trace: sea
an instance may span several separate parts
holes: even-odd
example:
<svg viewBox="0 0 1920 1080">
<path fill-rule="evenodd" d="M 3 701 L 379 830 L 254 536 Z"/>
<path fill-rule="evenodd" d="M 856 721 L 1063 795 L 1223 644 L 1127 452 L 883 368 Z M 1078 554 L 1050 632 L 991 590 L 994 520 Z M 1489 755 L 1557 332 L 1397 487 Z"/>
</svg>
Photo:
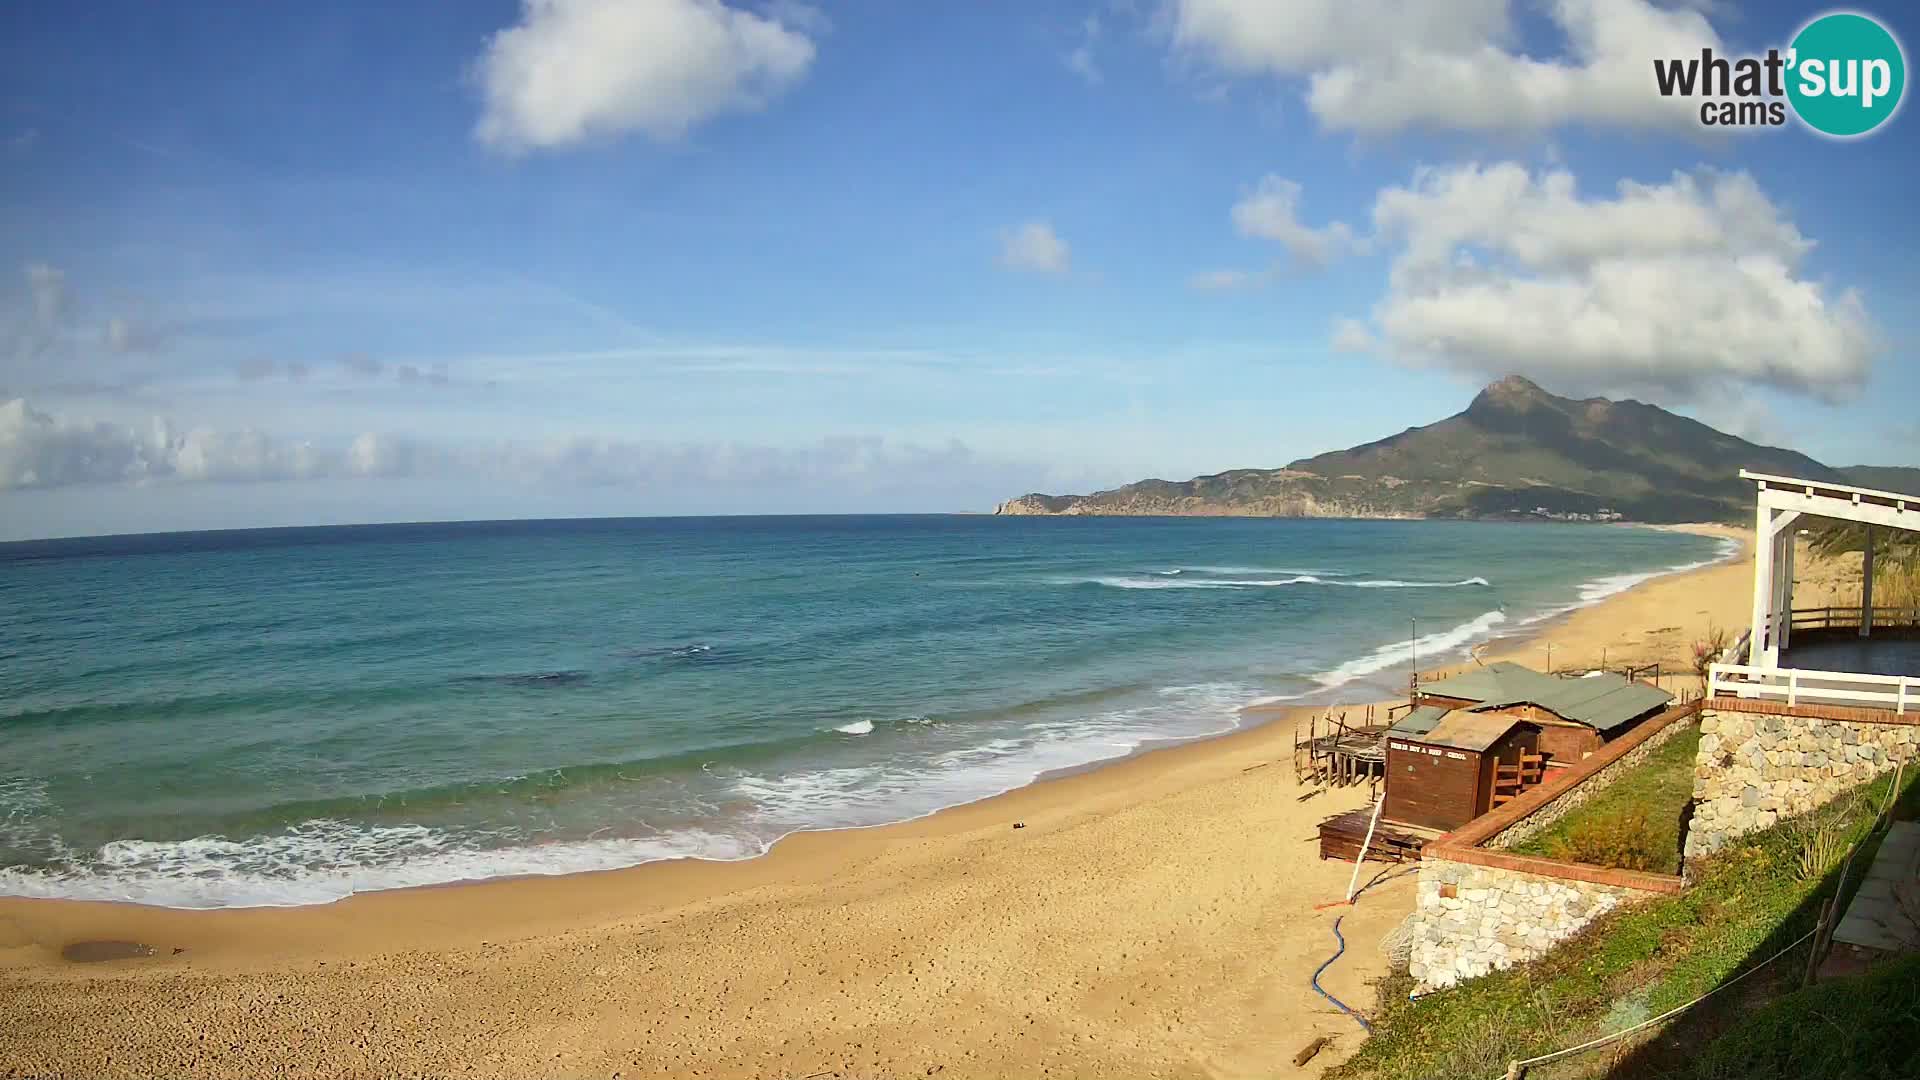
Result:
<svg viewBox="0 0 1920 1080">
<path fill-rule="evenodd" d="M 599 870 L 678 858 L 746 860 L 794 831 L 873 826 L 917 817 L 1158 745 L 1232 732 L 1257 698 L 1326 706 L 1402 694 L 1414 662 L 1427 669 L 1659 575 L 1731 556 L 1730 545 L 1702 536 L 1614 525 L 1304 520 L 842 516 L 476 522 L 177 533 L 0 544 L 0 895 L 128 901 L 179 908 L 313 905 L 368 891 L 501 877 Z"/>
</svg>

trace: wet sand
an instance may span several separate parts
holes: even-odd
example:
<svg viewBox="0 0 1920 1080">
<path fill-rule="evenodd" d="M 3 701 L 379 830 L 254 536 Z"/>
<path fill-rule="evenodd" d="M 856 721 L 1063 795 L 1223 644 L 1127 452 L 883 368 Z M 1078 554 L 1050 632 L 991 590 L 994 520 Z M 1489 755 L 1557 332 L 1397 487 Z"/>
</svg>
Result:
<svg viewBox="0 0 1920 1080">
<path fill-rule="evenodd" d="M 358 895 L 325 907 L 194 912 L 79 902 L 0 900 L 0 1077 L 497 1076 L 501 1077 L 1312 1076 L 1359 1045 L 1361 1030 L 1309 987 L 1311 972 L 1336 951 L 1331 924 L 1342 914 L 1348 950 L 1321 980 L 1330 992 L 1363 1009 L 1387 963 L 1378 943 L 1412 908 L 1411 874 L 1370 865 L 1361 880 L 1381 877 L 1352 908 L 1318 909 L 1344 895 L 1352 865 L 1319 861 L 1313 828 L 1322 817 L 1366 804 L 1365 787 L 1305 796 L 1291 769 L 1292 733 L 1304 710 L 1259 710 L 1256 727 L 1205 742 L 1170 747 L 898 826 L 790 836 L 764 858 L 729 864 L 682 861 L 608 872 Z M 1609 662 L 1680 661 L 1709 619 L 1738 631 L 1752 571 L 1738 562 L 1653 581 L 1484 652 L 1541 666 L 1550 639 L 1557 667 L 1606 647 Z M 1336 1040 L 1303 1070 L 1291 1057 L 1319 1034 Z"/>
</svg>

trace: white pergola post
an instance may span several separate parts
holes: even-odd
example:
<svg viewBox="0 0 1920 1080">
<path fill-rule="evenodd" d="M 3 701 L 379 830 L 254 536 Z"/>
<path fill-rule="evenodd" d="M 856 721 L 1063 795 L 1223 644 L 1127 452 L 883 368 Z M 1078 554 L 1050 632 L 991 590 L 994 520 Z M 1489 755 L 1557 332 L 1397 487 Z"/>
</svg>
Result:
<svg viewBox="0 0 1920 1080">
<path fill-rule="evenodd" d="M 1780 632 L 1774 635 L 1774 654 L 1793 648 L 1793 555 L 1799 546 L 1799 529 L 1785 526 L 1780 533 Z"/>
<path fill-rule="evenodd" d="M 1772 620 L 1772 590 L 1775 578 L 1773 543 L 1772 510 L 1762 498 L 1757 505 L 1755 537 L 1753 602 L 1749 644 L 1749 662 L 1753 667 L 1768 668 L 1775 667 L 1768 644 L 1768 633 Z M 1766 485 L 1763 481 L 1760 486 L 1763 493 Z"/>
<path fill-rule="evenodd" d="M 1863 556 L 1863 577 L 1859 636 L 1868 638 L 1871 634 L 1873 614 L 1873 597 L 1875 526 L 1870 523 L 1865 526 L 1865 544 Z"/>
</svg>

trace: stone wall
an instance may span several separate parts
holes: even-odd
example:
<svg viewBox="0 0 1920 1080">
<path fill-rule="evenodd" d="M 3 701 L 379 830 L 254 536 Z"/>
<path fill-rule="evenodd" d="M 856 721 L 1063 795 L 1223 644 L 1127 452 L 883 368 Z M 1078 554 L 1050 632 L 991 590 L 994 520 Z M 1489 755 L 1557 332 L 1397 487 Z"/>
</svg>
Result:
<svg viewBox="0 0 1920 1080">
<path fill-rule="evenodd" d="M 1426 857 L 1420 864 L 1416 909 L 1410 921 L 1411 948 L 1409 970 L 1422 991 L 1445 987 L 1538 957 L 1603 914 L 1624 903 L 1659 895 L 1635 889 Z"/>
<path fill-rule="evenodd" d="M 1627 753 L 1574 784 L 1563 793 L 1491 837 L 1483 845 L 1488 848 L 1506 849 L 1536 834 L 1599 794 L 1614 782 L 1644 762 L 1660 746 L 1680 733 L 1691 729 L 1691 725 L 1683 718 L 1665 724 Z M 1647 723 L 1658 723 L 1658 718 Z"/>
<path fill-rule="evenodd" d="M 1920 753 L 1920 726 L 1887 713 L 1884 720 L 1842 720 L 1755 710 L 1754 703 L 1722 701 L 1717 708 L 1711 701 L 1702 716 L 1702 737 L 1696 761 L 1693 816 L 1686 838 L 1687 857 L 1714 852 L 1736 837 L 1772 826 L 1778 821 L 1815 808 Z"/>
</svg>

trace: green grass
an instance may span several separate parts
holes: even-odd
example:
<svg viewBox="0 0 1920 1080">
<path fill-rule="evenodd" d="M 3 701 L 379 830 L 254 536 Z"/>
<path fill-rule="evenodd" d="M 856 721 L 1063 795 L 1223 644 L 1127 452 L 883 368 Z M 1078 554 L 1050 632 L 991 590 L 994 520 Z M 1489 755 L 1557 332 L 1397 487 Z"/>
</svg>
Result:
<svg viewBox="0 0 1920 1080">
<path fill-rule="evenodd" d="M 1560 847 L 1578 832 L 1603 825 L 1608 819 L 1637 810 L 1643 813 L 1664 862 L 1646 869 L 1671 875 L 1679 873 L 1681 816 L 1691 799 L 1695 758 L 1701 735 L 1696 723 L 1656 748 L 1648 759 L 1587 803 L 1567 814 L 1548 828 L 1511 848 L 1514 853 L 1561 858 Z"/>
<path fill-rule="evenodd" d="M 1700 1080 L 1746 1080 L 1751 1077 L 1790 1077 L 1808 1080 L 1875 1080 L 1920 1074 L 1920 1053 L 1914 1046 L 1915 1031 L 1920 1030 L 1920 955 L 1879 966 L 1861 977 L 1819 984 L 1782 997 L 1733 1025 L 1707 1048 L 1693 1070 Z"/>
<path fill-rule="evenodd" d="M 1819 906 L 1836 888 L 1837 871 L 1804 881 L 1796 870 L 1807 827 L 1831 820 L 1854 842 L 1868 837 L 1875 813 L 1892 784 L 1891 774 L 1808 815 L 1745 838 L 1724 852 L 1691 864 L 1695 884 L 1680 895 L 1653 900 L 1611 913 L 1537 961 L 1409 1002 L 1412 980 L 1402 971 L 1382 981 L 1373 1034 L 1353 1059 L 1327 1075 L 1350 1078 L 1479 1080 L 1503 1075 L 1509 1061 L 1551 1052 L 1624 1028 L 1697 998 L 1772 955 L 1813 927 Z M 1804 947 L 1678 1019 L 1654 1043 L 1590 1053 L 1529 1074 L 1534 1078 L 1604 1076 L 1620 1051 L 1637 1054 L 1636 1065 L 1618 1075 L 1695 1077 L 1692 1062 L 1722 1029 L 1771 995 L 1797 989 L 1807 956 Z M 1902 797 L 1907 808 L 1920 801 L 1920 770 L 1909 769 Z M 1874 836 L 1860 852 L 1855 879 L 1863 872 L 1878 842 Z"/>
</svg>

